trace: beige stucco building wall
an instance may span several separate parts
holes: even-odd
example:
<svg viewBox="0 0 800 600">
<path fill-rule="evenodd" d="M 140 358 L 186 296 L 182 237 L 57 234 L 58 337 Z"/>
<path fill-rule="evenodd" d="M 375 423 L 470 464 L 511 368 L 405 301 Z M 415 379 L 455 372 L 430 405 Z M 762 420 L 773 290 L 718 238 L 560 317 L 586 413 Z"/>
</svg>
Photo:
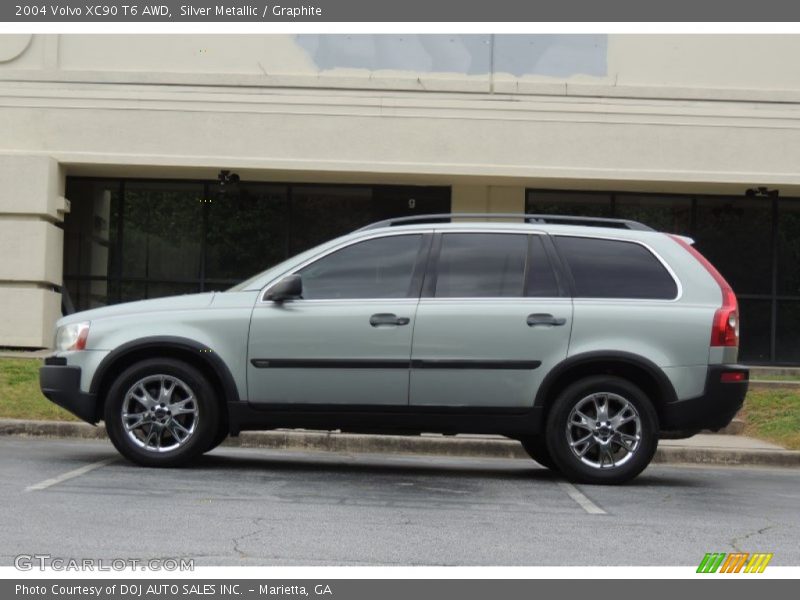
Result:
<svg viewBox="0 0 800 600">
<path fill-rule="evenodd" d="M 61 297 L 51 289 L 61 283 L 62 235 L 58 225 L 70 203 L 63 196 L 66 175 L 215 178 L 220 168 L 232 168 L 246 180 L 434 184 L 452 186 L 453 209 L 459 211 L 522 211 L 526 187 L 737 193 L 755 184 L 779 187 L 786 196 L 800 193 L 800 71 L 793 66 L 800 51 L 800 36 L 659 35 L 559 36 L 409 36 L 175 35 L 167 36 L 21 35 L 0 38 L 0 346 L 48 346 Z"/>
</svg>

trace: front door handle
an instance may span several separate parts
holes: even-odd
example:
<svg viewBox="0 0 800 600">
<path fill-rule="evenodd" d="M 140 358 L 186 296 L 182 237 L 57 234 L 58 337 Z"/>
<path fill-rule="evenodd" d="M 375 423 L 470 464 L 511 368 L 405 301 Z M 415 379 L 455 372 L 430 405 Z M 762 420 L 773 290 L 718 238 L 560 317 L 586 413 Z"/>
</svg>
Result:
<svg viewBox="0 0 800 600">
<path fill-rule="evenodd" d="M 369 321 L 371 326 L 375 327 L 384 326 L 401 326 L 409 324 L 410 320 L 408 317 L 399 317 L 392 313 L 378 313 L 372 315 Z"/>
<path fill-rule="evenodd" d="M 566 318 L 555 318 L 552 314 L 544 313 L 534 313 L 527 316 L 527 326 L 533 327 L 538 325 L 557 326 L 563 326 L 566 322 Z"/>
</svg>

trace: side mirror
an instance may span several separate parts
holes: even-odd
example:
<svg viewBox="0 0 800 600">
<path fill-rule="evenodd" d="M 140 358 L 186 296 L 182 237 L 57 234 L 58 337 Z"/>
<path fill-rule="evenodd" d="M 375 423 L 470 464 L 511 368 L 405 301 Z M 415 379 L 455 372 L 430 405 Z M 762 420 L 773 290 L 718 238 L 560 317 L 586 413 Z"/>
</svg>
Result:
<svg viewBox="0 0 800 600">
<path fill-rule="evenodd" d="M 265 300 L 269 300 L 279 303 L 288 300 L 302 298 L 302 281 L 301 276 L 296 274 L 286 276 L 282 279 L 269 290 L 265 296 Z"/>
</svg>

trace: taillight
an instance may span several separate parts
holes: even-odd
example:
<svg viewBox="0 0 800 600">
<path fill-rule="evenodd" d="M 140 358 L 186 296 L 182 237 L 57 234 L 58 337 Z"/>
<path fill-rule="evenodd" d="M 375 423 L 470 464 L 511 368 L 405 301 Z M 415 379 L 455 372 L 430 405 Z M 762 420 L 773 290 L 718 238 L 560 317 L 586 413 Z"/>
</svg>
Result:
<svg viewBox="0 0 800 600">
<path fill-rule="evenodd" d="M 732 371 L 728 372 L 723 372 L 720 377 L 720 383 L 738 383 L 743 382 L 748 380 L 748 374 L 743 371 Z"/>
<path fill-rule="evenodd" d="M 739 316 L 737 299 L 731 287 L 715 267 L 701 254 L 692 246 L 679 236 L 674 235 L 670 236 L 698 260 L 718 284 L 722 293 L 722 306 L 715 311 L 712 326 L 710 346 L 729 346 L 738 347 L 739 341 Z"/>
<path fill-rule="evenodd" d="M 737 300 L 731 288 L 722 288 L 723 299 L 723 303 L 722 307 L 716 310 L 712 327 L 711 342 L 711 346 L 738 346 L 739 336 L 739 324 Z"/>
</svg>

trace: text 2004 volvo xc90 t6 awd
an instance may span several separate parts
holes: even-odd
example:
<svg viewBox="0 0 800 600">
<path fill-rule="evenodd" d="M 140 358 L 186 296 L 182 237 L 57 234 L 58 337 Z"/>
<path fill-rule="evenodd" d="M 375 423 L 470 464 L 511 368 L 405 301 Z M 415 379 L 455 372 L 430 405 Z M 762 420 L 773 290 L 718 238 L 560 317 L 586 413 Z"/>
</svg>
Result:
<svg viewBox="0 0 800 600">
<path fill-rule="evenodd" d="M 44 395 L 91 424 L 104 420 L 111 440 L 124 457 L 145 466 L 182 465 L 243 430 L 297 428 L 413 434 L 423 432 L 500 434 L 519 440 L 536 461 L 576 482 L 621 483 L 634 477 L 650 463 L 660 437 L 686 436 L 727 425 L 742 404 L 748 384 L 748 369 L 737 365 L 738 311 L 734 291 L 686 238 L 660 233 L 636 222 L 517 214 L 515 223 L 491 221 L 498 215 L 434 215 L 378 223 L 300 254 L 227 291 L 134 302 L 73 314 L 58 321 L 55 353 L 47 359 L 39 377 Z"/>
</svg>

